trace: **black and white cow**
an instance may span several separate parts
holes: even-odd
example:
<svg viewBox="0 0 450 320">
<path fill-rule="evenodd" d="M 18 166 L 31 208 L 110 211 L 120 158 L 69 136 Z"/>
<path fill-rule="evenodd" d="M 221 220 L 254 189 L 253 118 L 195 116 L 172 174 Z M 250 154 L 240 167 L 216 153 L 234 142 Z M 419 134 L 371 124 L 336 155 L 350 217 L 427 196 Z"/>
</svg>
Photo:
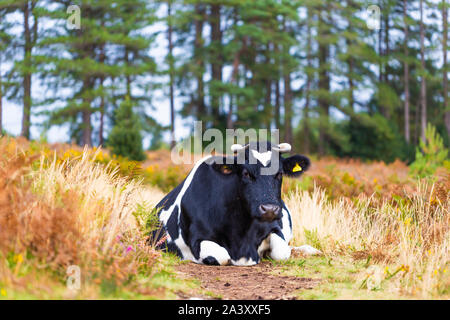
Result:
<svg viewBox="0 0 450 320">
<path fill-rule="evenodd" d="M 162 229 L 154 232 L 154 240 L 162 248 L 177 253 L 181 258 L 199 263 L 213 265 L 253 265 L 258 263 L 265 253 L 275 260 L 289 259 L 291 252 L 289 242 L 292 237 L 292 224 L 290 212 L 281 198 L 282 176 L 297 177 L 307 170 L 310 165 L 309 159 L 301 155 L 295 155 L 287 158 L 281 157 L 282 153 L 289 152 L 291 148 L 289 144 L 272 145 L 268 142 L 243 145 L 232 145 L 235 157 L 209 156 L 197 162 L 183 182 L 169 193 L 157 206 Z M 274 161 L 278 161 L 278 166 L 273 174 L 263 174 L 263 168 L 268 169 Z"/>
</svg>

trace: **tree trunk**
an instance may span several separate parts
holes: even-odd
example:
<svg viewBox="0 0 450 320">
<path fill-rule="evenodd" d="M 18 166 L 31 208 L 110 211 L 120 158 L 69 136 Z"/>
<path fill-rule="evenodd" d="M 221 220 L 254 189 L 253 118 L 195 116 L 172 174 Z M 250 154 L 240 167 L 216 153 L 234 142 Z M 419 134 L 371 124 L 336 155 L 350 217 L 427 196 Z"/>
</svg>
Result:
<svg viewBox="0 0 450 320">
<path fill-rule="evenodd" d="M 91 98 L 83 98 L 82 105 L 82 119 L 83 123 L 82 138 L 82 144 L 83 146 L 87 145 L 88 147 L 92 146 L 92 137 L 91 114 L 91 102 L 92 102 Z M 83 82 L 83 92 L 85 92 L 91 88 L 91 82 L 89 78 L 85 78 Z"/>
<path fill-rule="evenodd" d="M 420 101 L 421 109 L 421 117 L 420 115 L 421 123 L 421 137 L 422 141 L 425 141 L 425 132 L 427 123 L 427 119 L 426 90 L 426 83 L 425 74 L 426 70 L 425 68 L 424 35 L 423 12 L 423 0 L 420 0 L 420 43 L 421 65 L 421 69 L 422 73 L 421 80 Z"/>
<path fill-rule="evenodd" d="M 276 129 L 278 129 L 279 130 L 281 125 L 280 120 L 281 109 L 280 88 L 280 72 L 278 68 L 277 68 L 277 73 L 275 79 L 275 116 L 274 114 L 275 119 L 275 123 Z M 274 43 L 275 56 L 279 58 L 279 48 L 277 43 Z M 276 63 L 279 68 L 280 64 Z"/>
<path fill-rule="evenodd" d="M 126 88 L 125 96 L 131 99 L 131 78 L 129 74 L 127 72 L 125 76 L 126 86 L 125 90 Z M 130 64 L 129 61 L 129 57 L 130 51 L 129 53 L 129 48 L 126 44 L 125 46 L 124 51 L 124 59 L 126 67 L 128 68 Z"/>
<path fill-rule="evenodd" d="M 105 105 L 105 99 L 103 87 L 104 81 L 105 79 L 103 75 L 100 78 L 100 88 L 102 88 L 102 94 L 100 98 L 100 108 L 99 106 L 100 113 L 100 117 L 99 138 L 99 145 L 102 146 L 104 142 L 103 133 L 104 135 L 104 125 Z M 101 64 L 104 64 L 105 60 L 105 46 L 103 43 L 100 50 L 100 59 L 99 59 Z M 104 24 L 102 24 L 103 28 Z"/>
<path fill-rule="evenodd" d="M 384 49 L 384 54 L 389 60 L 390 50 L 390 46 L 389 44 L 390 40 L 389 36 L 390 34 L 389 13 L 390 8 L 386 8 L 386 12 L 384 15 L 384 31 L 385 35 L 384 36 L 384 44 L 385 42 Z M 388 84 L 389 78 L 389 65 L 387 62 L 384 67 L 384 82 Z"/>
<path fill-rule="evenodd" d="M 29 1 L 25 1 L 23 9 L 24 23 L 24 37 L 25 41 L 24 50 L 24 69 L 25 69 L 23 77 L 23 113 L 21 135 L 22 136 L 28 139 L 30 138 L 30 129 L 31 107 L 31 76 L 32 76 L 30 71 L 31 67 L 31 61 L 32 41 L 30 21 L 29 22 L 31 10 Z"/>
<path fill-rule="evenodd" d="M 4 135 L 3 134 L 2 118 L 3 110 L 3 105 L 2 103 L 3 99 L 2 82 L 2 68 L 1 62 L 2 64 L 2 56 L 0 52 L 0 136 Z"/>
<path fill-rule="evenodd" d="M 409 107 L 410 98 L 409 81 L 409 74 L 408 53 L 408 34 L 407 11 L 407 0 L 403 0 L 403 9 L 404 31 L 404 89 L 404 94 L 405 98 L 404 105 L 404 133 L 406 142 L 410 144 L 410 137 L 409 112 L 410 114 Z"/>
<path fill-rule="evenodd" d="M 450 139 L 450 111 L 448 105 L 448 79 L 447 60 L 448 50 L 447 46 L 448 34 L 448 16 L 447 1 L 443 0 L 442 7 L 443 31 L 443 40 L 442 44 L 443 54 L 443 93 L 444 101 L 445 119 L 445 123 L 447 131 L 448 136 Z"/>
<path fill-rule="evenodd" d="M 170 107 L 171 123 L 170 127 L 171 135 L 171 148 L 174 148 L 176 143 L 175 134 L 175 119 L 174 96 L 174 65 L 173 48 L 172 35 L 173 33 L 171 7 L 171 0 L 169 0 L 168 3 L 168 46 L 169 58 L 169 79 L 170 85 L 169 83 L 170 97 Z"/>
<path fill-rule="evenodd" d="M 239 86 L 238 79 L 239 68 L 241 57 L 241 56 L 246 49 L 246 44 L 247 38 L 245 35 L 242 40 L 242 46 L 240 50 L 236 52 L 233 61 L 232 68 L 232 72 L 230 82 L 232 84 L 234 83 L 237 87 Z M 227 128 L 231 130 L 234 126 L 233 119 L 232 119 L 234 112 L 233 102 L 234 98 L 232 92 L 230 92 L 229 97 L 229 108 L 227 116 Z M 235 8 L 234 15 L 234 21 L 236 25 L 237 23 L 237 13 Z"/>
<path fill-rule="evenodd" d="M 291 75 L 289 71 L 284 74 L 284 111 L 285 109 L 284 117 L 285 115 L 284 124 L 284 142 L 291 144 L 293 144 L 292 120 L 292 100 L 291 79 Z"/>
<path fill-rule="evenodd" d="M 348 103 L 349 107 L 352 112 L 354 111 L 354 91 L 355 87 L 353 79 L 354 65 L 354 59 L 352 55 L 349 55 L 347 60 L 348 68 L 348 76 L 347 74 L 348 80 L 349 90 L 348 99 Z M 353 30 L 352 20 L 351 22 L 352 17 L 349 17 L 348 22 L 348 30 L 350 34 Z M 352 11 L 353 4 L 351 0 L 347 0 L 347 9 L 349 12 Z M 347 37 L 346 38 L 347 52 L 351 46 L 353 41 Z"/>
<path fill-rule="evenodd" d="M 265 82 L 264 115 L 264 120 L 266 121 L 265 125 L 268 130 L 270 130 L 271 126 L 272 118 L 271 116 L 273 107 L 272 104 L 272 80 L 273 82 L 272 74 L 266 76 Z M 271 46 L 270 42 L 267 46 L 266 53 L 265 62 L 268 67 L 272 67 L 272 62 L 270 57 L 271 51 Z"/>
<path fill-rule="evenodd" d="M 82 145 L 85 146 L 92 146 L 92 141 L 91 137 L 92 133 L 91 123 L 90 120 L 91 114 L 90 110 L 83 110 L 82 115 L 83 122 L 83 126 Z"/>
<path fill-rule="evenodd" d="M 284 60 L 283 67 L 284 94 L 284 142 L 291 144 L 293 144 L 292 119 L 292 101 L 293 99 L 291 85 L 291 72 L 290 68 Z M 283 56 L 289 55 L 289 51 L 290 47 L 285 45 L 283 48 Z M 285 20 L 283 23 L 283 28 L 284 32 L 287 32 L 285 24 Z"/>
<path fill-rule="evenodd" d="M 211 43 L 213 47 L 212 63 L 211 67 L 212 71 L 211 77 L 213 82 L 222 82 L 222 61 L 221 57 L 222 53 L 220 49 L 222 43 L 221 20 L 221 6 L 217 4 L 212 4 L 211 7 L 210 19 L 211 33 Z M 212 90 L 211 97 L 211 112 L 213 119 L 213 126 L 217 128 L 219 124 L 220 106 L 220 95 L 214 90 Z"/>
<path fill-rule="evenodd" d="M 310 96 L 312 78 L 310 73 L 308 73 L 307 76 L 305 92 L 305 99 L 306 99 L 304 108 L 303 117 L 303 153 L 310 153 L 310 137 L 309 118 Z M 312 45 L 311 22 L 311 17 L 308 9 L 307 17 L 308 15 L 307 26 L 307 65 L 309 68 L 312 64 L 312 57 L 311 53 Z"/>
<path fill-rule="evenodd" d="M 204 24 L 204 18 L 206 13 L 204 6 L 200 4 L 196 4 L 195 7 L 196 17 L 195 22 L 195 35 L 194 50 L 195 62 L 197 66 L 196 74 L 197 90 L 196 105 L 197 103 L 197 113 L 196 117 L 198 121 L 204 118 L 206 113 L 206 110 L 204 94 L 204 83 L 203 79 L 204 67 L 203 57 L 202 56 L 201 51 L 203 47 L 203 40 L 202 36 Z M 201 127 L 206 128 L 206 125 Z"/>
<path fill-rule="evenodd" d="M 383 22 L 380 18 L 380 28 L 378 31 L 378 58 L 380 59 L 379 68 L 379 81 L 380 83 L 383 82 L 383 52 L 382 48 L 383 38 L 383 29 L 382 22 Z M 379 7 L 383 9 L 383 5 L 382 0 L 379 0 Z"/>
<path fill-rule="evenodd" d="M 102 146 L 104 142 L 103 134 L 104 132 L 104 124 L 105 106 L 105 99 L 103 95 L 101 96 L 100 107 L 100 118 L 99 137 L 99 145 Z M 104 81 L 103 77 L 100 81 L 100 85 L 103 86 L 103 81 Z"/>
<path fill-rule="evenodd" d="M 353 58 L 349 58 L 348 65 L 348 70 L 349 74 L 348 75 L 349 93 L 348 97 L 349 101 L 348 103 L 351 111 L 354 111 L 354 93 L 355 87 L 353 79 L 353 76 L 354 62 Z"/>
<path fill-rule="evenodd" d="M 319 140 L 318 151 L 321 156 L 325 155 L 328 144 L 328 135 L 327 131 L 329 126 L 329 97 L 321 94 L 318 100 L 319 112 Z M 328 71 L 329 45 L 323 41 L 319 41 L 318 53 L 319 57 L 319 90 L 324 93 L 330 93 L 330 77 Z M 327 28 L 328 28 L 322 16 L 326 11 L 324 8 L 319 14 L 319 36 L 328 34 Z"/>
<path fill-rule="evenodd" d="M 245 39 L 244 37 L 243 45 L 242 49 L 237 52 L 236 53 L 233 62 L 232 72 L 230 82 L 231 84 L 235 83 L 237 87 L 238 83 L 238 74 L 240 62 L 240 56 L 243 51 L 245 47 Z M 229 99 L 230 99 L 229 104 L 229 109 L 227 117 L 227 128 L 229 129 L 233 128 L 233 123 L 232 119 L 233 111 L 233 96 L 234 95 L 230 94 Z"/>
</svg>

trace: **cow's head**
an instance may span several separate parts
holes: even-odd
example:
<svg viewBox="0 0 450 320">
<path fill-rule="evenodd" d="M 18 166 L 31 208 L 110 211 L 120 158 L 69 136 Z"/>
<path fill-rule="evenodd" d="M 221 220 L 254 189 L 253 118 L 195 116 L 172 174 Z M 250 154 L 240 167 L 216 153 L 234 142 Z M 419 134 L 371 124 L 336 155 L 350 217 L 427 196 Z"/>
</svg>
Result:
<svg viewBox="0 0 450 320">
<path fill-rule="evenodd" d="M 240 201 L 242 205 L 250 215 L 251 217 L 264 221 L 271 221 L 281 218 L 282 214 L 281 189 L 283 176 L 294 177 L 298 177 L 309 168 L 310 162 L 307 157 L 300 155 L 296 155 L 285 158 L 280 155 L 291 151 L 291 146 L 285 143 L 274 146 L 267 142 L 262 143 L 251 143 L 244 146 L 240 145 L 233 145 L 232 149 L 235 153 L 235 157 L 212 157 L 209 163 L 215 171 L 234 186 L 239 198 L 234 201 Z"/>
</svg>

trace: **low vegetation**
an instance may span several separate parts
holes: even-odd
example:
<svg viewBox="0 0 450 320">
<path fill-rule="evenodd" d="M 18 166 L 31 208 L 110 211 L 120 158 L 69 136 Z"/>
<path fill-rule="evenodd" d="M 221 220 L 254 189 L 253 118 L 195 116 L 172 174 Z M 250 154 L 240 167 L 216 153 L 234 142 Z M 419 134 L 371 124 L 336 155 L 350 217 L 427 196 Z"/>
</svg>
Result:
<svg viewBox="0 0 450 320">
<path fill-rule="evenodd" d="M 167 191 L 183 179 L 190 167 L 170 166 L 164 150 L 148 153 L 146 162 L 135 162 L 112 156 L 105 150 L 85 149 L 62 144 L 54 145 L 4 137 L 0 141 L 0 298 L 138 298 L 168 298 L 185 297 L 193 292 L 206 296 L 196 280 L 181 279 L 173 268 L 181 263 L 178 258 L 157 251 L 147 243 L 148 231 L 156 225 L 154 206 Z M 431 175 L 416 176 L 405 163 L 397 161 L 390 164 L 323 158 L 314 160 L 312 170 L 300 181 L 285 181 L 285 199 L 292 212 L 294 227 L 293 245 L 310 244 L 325 253 L 320 257 L 293 256 L 289 261 L 272 263 L 281 266 L 284 274 L 322 279 L 314 289 L 298 291 L 298 298 L 332 299 L 339 298 L 428 298 L 448 299 L 450 295 L 450 215 L 450 172 L 446 162 L 438 164 Z M 79 267 L 81 277 L 81 290 L 73 290 L 66 284 L 72 277 L 71 266 Z"/>
</svg>

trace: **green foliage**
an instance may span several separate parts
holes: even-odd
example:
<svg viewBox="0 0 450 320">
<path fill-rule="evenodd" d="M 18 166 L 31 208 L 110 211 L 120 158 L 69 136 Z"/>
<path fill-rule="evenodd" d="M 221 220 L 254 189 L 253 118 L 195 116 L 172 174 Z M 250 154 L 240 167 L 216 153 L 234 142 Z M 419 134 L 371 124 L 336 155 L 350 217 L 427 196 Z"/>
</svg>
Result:
<svg viewBox="0 0 450 320">
<path fill-rule="evenodd" d="M 170 191 L 182 182 L 186 175 L 186 171 L 185 173 L 180 166 L 171 166 L 166 169 L 162 169 L 157 166 L 148 166 L 143 172 L 144 177 L 144 181 L 152 185 L 156 186 L 166 193 Z"/>
<path fill-rule="evenodd" d="M 440 11 L 444 3 L 425 2 L 425 13 L 434 15 L 433 19 L 425 19 L 425 69 L 420 62 L 418 15 L 411 14 L 418 8 L 418 1 L 382 0 L 381 32 L 369 29 L 363 14 L 368 4 L 363 0 L 329 1 L 320 0 L 208 1 L 86 0 L 76 3 L 82 12 L 81 29 L 67 27 L 67 1 L 24 1 L 0 0 L 0 49 L 1 97 L 10 102 L 26 106 L 33 121 L 41 115 L 45 130 L 54 125 L 67 127 L 71 140 L 81 145 L 103 145 L 108 125 L 115 122 L 116 111 L 127 98 L 133 105 L 133 111 L 141 118 L 141 132 L 151 136 L 150 150 L 166 148 L 164 132 L 169 129 L 148 115 L 155 108 L 154 100 L 162 90 L 167 98 L 172 91 L 175 102 L 183 104 L 175 116 L 204 122 L 203 128 L 216 128 L 223 132 L 228 128 L 278 128 L 281 138 L 302 152 L 391 161 L 397 158 L 408 161 L 414 158 L 414 147 L 404 143 L 406 82 L 409 84 L 409 142 L 418 145 L 421 122 L 420 101 L 420 78 L 426 76 L 427 120 L 434 125 L 443 136 L 444 146 L 449 144 L 445 119 L 443 76 L 446 72 L 442 62 L 444 17 Z M 164 52 L 169 31 L 169 23 L 173 40 L 171 54 Z M 25 77 L 33 79 L 32 90 L 24 82 Z M 37 85 L 45 90 L 45 94 L 34 94 Z M 409 80 L 405 82 L 405 65 Z M 168 112 L 162 105 L 159 112 Z M 130 151 L 115 151 L 125 155 Z M 174 90 L 166 90 L 170 83 Z M 167 8 L 171 3 L 170 18 Z"/>
<path fill-rule="evenodd" d="M 376 114 L 372 116 L 368 114 L 358 114 L 357 116 L 348 121 L 343 123 L 339 129 L 348 137 L 348 141 L 344 141 L 344 143 L 335 145 L 334 151 L 338 156 L 355 157 L 366 160 L 371 159 L 382 160 L 386 162 L 392 162 L 396 159 L 407 160 L 411 159 L 411 147 L 407 145 L 396 128 L 395 124 L 389 121 L 380 114 Z"/>
<path fill-rule="evenodd" d="M 116 111 L 115 120 L 116 122 L 109 135 L 107 145 L 115 155 L 123 156 L 135 161 L 141 161 L 145 159 L 145 155 L 143 151 L 140 118 L 133 112 L 133 108 L 131 103 L 127 98 Z"/>
<path fill-rule="evenodd" d="M 420 141 L 419 147 L 416 148 L 416 158 L 410 167 L 410 174 L 416 177 L 427 177 L 433 175 L 438 167 L 446 166 L 448 168 L 450 164 L 448 157 L 448 149 L 444 145 L 442 137 L 437 132 L 435 127 L 428 123 L 425 134 L 426 138 L 426 141 Z"/>
<path fill-rule="evenodd" d="M 140 229 L 144 234 L 148 234 L 152 231 L 156 229 L 160 223 L 158 217 L 158 211 L 155 207 L 154 209 L 149 203 L 145 202 L 137 205 L 136 209 L 133 213 L 134 218 L 135 217 Z"/>
</svg>

